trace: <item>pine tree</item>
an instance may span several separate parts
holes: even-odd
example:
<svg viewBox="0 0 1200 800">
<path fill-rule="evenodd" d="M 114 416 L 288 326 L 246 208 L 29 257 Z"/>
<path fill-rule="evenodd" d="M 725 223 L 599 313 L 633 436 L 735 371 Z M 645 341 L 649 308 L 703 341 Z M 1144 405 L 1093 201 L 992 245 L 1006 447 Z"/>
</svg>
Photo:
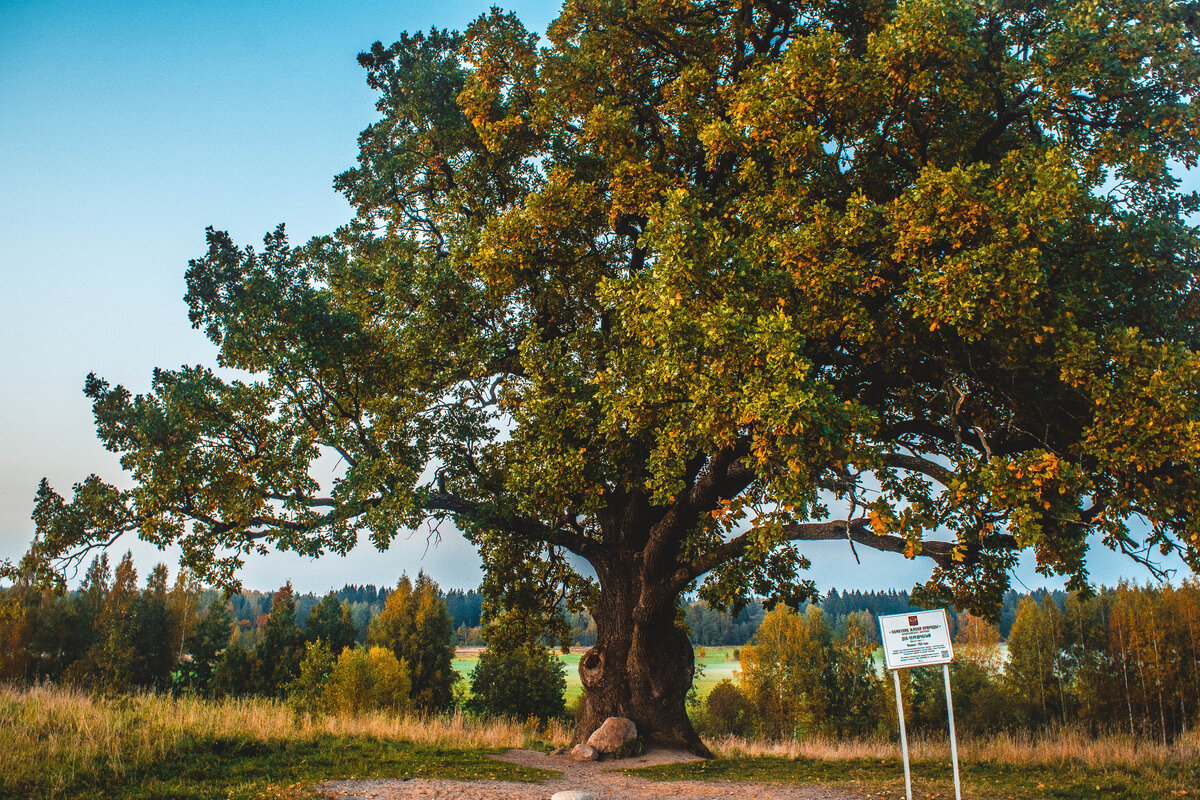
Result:
<svg viewBox="0 0 1200 800">
<path fill-rule="evenodd" d="M 303 654 L 304 636 L 295 623 L 295 594 L 289 581 L 273 596 L 271 609 L 262 627 L 254 653 L 254 684 L 256 692 L 273 696 L 282 696 L 287 683 L 296 677 Z"/>
<path fill-rule="evenodd" d="M 133 684 L 136 654 L 134 636 L 138 602 L 137 573 L 133 564 L 131 552 L 127 551 L 114 571 L 112 584 L 104 593 L 99 592 L 101 582 L 89 586 L 89 596 L 85 601 L 90 605 L 96 597 L 102 596 L 101 604 L 93 622 L 93 642 L 84 655 L 67 669 L 66 677 L 69 682 L 90 687 L 109 694 L 127 691 Z"/>
<path fill-rule="evenodd" d="M 383 610 L 368 626 L 367 644 L 390 649 L 398 660 L 407 664 L 412 684 L 412 697 L 416 706 L 424 710 L 447 709 L 453 705 L 453 684 L 458 678 L 452 667 L 453 649 L 453 628 L 445 603 L 439 595 L 436 584 L 422 572 L 414 585 L 406 575 L 402 576 L 395 590 L 389 594 Z"/>
<path fill-rule="evenodd" d="M 167 589 L 167 567 L 160 563 L 155 566 L 148 577 L 146 587 L 134 603 L 134 613 L 130 634 L 133 650 L 131 668 L 131 685 L 141 688 L 165 689 L 169 686 L 170 674 L 177 662 L 178 654 L 175 642 L 178 625 L 171 611 Z"/>
<path fill-rule="evenodd" d="M 187 643 L 188 658 L 184 663 L 181 677 L 184 688 L 210 697 L 217 693 L 214 678 L 231 638 L 231 619 L 227 603 L 217 597 L 212 602 L 203 616 L 199 617 L 192 634 Z"/>
<path fill-rule="evenodd" d="M 349 603 L 340 600 L 334 593 L 330 592 L 310 610 L 305 626 L 305 638 L 308 642 L 323 641 L 333 653 L 340 653 L 344 648 L 355 644 L 358 633 L 353 620 Z"/>
</svg>

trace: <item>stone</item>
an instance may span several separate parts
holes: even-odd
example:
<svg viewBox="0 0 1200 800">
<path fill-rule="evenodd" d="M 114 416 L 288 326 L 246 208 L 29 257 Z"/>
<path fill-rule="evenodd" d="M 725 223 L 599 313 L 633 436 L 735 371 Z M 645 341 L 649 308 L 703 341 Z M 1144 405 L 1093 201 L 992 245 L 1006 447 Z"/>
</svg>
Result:
<svg viewBox="0 0 1200 800">
<path fill-rule="evenodd" d="M 581 743 L 572 748 L 570 754 L 572 759 L 576 761 L 598 761 L 600 757 L 600 753 L 593 747 L 585 743 Z"/>
<path fill-rule="evenodd" d="M 623 745 L 636 739 L 638 735 L 635 724 L 627 718 L 610 717 L 587 739 L 587 744 L 604 754 L 611 754 L 620 749 Z"/>
<path fill-rule="evenodd" d="M 587 792 L 574 790 L 562 791 L 556 793 L 551 796 L 550 800 L 598 800 L 595 796 Z"/>
</svg>

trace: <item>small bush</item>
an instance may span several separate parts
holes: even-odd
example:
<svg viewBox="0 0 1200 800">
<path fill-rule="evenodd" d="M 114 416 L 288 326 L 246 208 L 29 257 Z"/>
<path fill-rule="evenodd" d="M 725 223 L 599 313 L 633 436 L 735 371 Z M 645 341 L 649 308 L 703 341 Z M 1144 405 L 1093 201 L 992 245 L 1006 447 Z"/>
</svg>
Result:
<svg viewBox="0 0 1200 800">
<path fill-rule="evenodd" d="M 398 660 L 392 651 L 379 647 L 372 647 L 367 652 L 368 664 L 372 680 L 370 696 L 373 708 L 394 713 L 402 712 L 410 708 L 410 696 L 412 685 L 407 665 L 404 661 Z"/>
<path fill-rule="evenodd" d="M 730 734 L 744 736 L 751 734 L 754 727 L 754 717 L 752 704 L 739 688 L 729 679 L 724 679 L 714 686 L 705 701 L 706 721 L 707 726 L 712 734 Z"/>
<path fill-rule="evenodd" d="M 510 716 L 516 719 L 538 718 L 544 720 L 566 716 L 564 665 L 545 646 L 526 644 L 510 650 L 490 647 L 481 654 L 478 662 L 471 674 L 471 697 L 466 704 L 467 710 L 477 714 Z"/>
<path fill-rule="evenodd" d="M 406 662 L 397 659 L 391 651 L 383 647 L 355 648 L 346 647 L 338 658 L 330 673 L 322 694 L 323 709 L 327 711 L 354 714 L 379 710 L 397 713 L 409 710 L 412 685 Z"/>
<path fill-rule="evenodd" d="M 287 691 L 288 703 L 298 713 L 318 714 L 325 709 L 324 693 L 330 674 L 334 668 L 335 660 L 329 648 L 319 640 L 309 644 L 306 648 L 305 656 L 300 665 L 298 676 L 288 684 Z"/>
</svg>

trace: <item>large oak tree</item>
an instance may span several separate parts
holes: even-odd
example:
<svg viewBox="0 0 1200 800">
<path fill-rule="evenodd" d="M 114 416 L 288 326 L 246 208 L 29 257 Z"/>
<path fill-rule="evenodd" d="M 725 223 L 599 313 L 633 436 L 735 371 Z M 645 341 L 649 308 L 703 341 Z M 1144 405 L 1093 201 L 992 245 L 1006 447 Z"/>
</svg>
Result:
<svg viewBox="0 0 1200 800">
<path fill-rule="evenodd" d="M 312 555 L 350 550 L 363 530 L 383 550 L 400 530 L 431 520 L 451 520 L 481 547 L 487 567 L 521 585 L 558 585 L 593 611 L 599 640 L 581 662 L 588 729 L 610 714 L 630 716 L 652 740 L 703 749 L 684 712 L 694 662 L 675 609 L 683 591 L 730 604 L 752 592 L 794 602 L 806 596 L 804 542 L 835 539 L 935 563 L 923 597 L 984 611 L 998 601 L 1018 552 L 1033 550 L 1040 568 L 1084 587 L 1087 537 L 1150 562 L 1159 548 L 1200 567 L 1200 369 L 1194 197 L 1183 193 L 1171 170 L 1195 164 L 1200 120 L 1197 4 L 1161 0 L 569 0 L 543 42 L 500 11 L 483 16 L 463 33 L 418 33 L 361 54 L 381 117 L 361 134 L 359 163 L 335 180 L 358 214 L 335 234 L 292 247 L 280 227 L 256 251 L 215 230 L 187 273 L 190 317 L 219 347 L 219 363 L 250 377 L 226 381 L 204 366 L 157 371 L 145 396 L 88 377 L 100 437 L 133 477 L 128 491 L 89 477 L 68 501 L 42 483 L 35 514 L 42 557 L 68 556 L 129 530 L 156 544 L 181 543 L 186 564 L 208 578 L 231 579 L 241 554 L 268 546 Z M 313 459 L 332 451 L 344 468 L 327 492 L 309 475 Z"/>
</svg>

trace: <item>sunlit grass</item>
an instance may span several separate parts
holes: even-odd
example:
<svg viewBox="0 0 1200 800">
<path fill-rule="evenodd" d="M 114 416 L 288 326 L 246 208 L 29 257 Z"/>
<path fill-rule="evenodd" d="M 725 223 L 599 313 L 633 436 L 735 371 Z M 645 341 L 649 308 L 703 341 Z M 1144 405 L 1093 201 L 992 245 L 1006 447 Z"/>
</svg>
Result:
<svg viewBox="0 0 1200 800">
<path fill-rule="evenodd" d="M 395 717 L 383 714 L 299 716 L 280 702 L 261 699 L 211 701 L 143 695 L 107 699 L 68 689 L 36 687 L 28 689 L 0 688 L 0 797 L 52 798 L 86 796 L 127 796 L 105 792 L 161 780 L 160 772 L 175 773 L 183 766 L 209 765 L 211 772 L 193 770 L 192 781 L 229 793 L 235 783 L 253 795 L 261 781 L 280 776 L 330 778 L 352 774 L 402 777 L 414 774 L 462 775 L 502 774 L 517 780 L 535 775 L 483 758 L 483 752 L 538 743 L 567 744 L 570 732 L 558 722 L 545 727 L 505 720 L 484 722 L 459 714 Z M 237 764 L 248 759 L 259 766 L 249 776 L 238 776 Z"/>
<path fill-rule="evenodd" d="M 283 703 L 260 699 L 214 701 L 146 695 L 107 699 L 68 689 L 38 687 L 27 689 L 0 688 L 0 798 L 196 798 L 310 798 L 315 784 L 323 780 L 359 777 L 535 780 L 546 775 L 486 758 L 485 752 L 513 747 L 569 744 L 570 730 L 557 722 L 546 727 L 512 721 L 483 721 L 459 714 L 423 717 L 393 717 L 381 714 L 298 717 Z M 1194 798 L 1200 788 L 1200 733 L 1193 732 L 1170 745 L 1127 737 L 1091 737 L 1076 729 L 1063 729 L 1040 735 L 1002 735 L 967 739 L 959 742 L 965 800 L 1035 798 L 1140 800 Z M 708 740 L 719 757 L 712 761 L 655 768 L 640 774 L 657 780 L 708 779 L 832 785 L 877 797 L 903 797 L 902 769 L 897 744 L 885 739 L 842 740 L 814 738 L 780 743 L 730 737 Z M 910 744 L 916 798 L 951 798 L 953 791 L 947 740 L 916 737 Z M 729 657 L 709 650 L 708 659 Z"/>
<path fill-rule="evenodd" d="M 1080 800 L 1099 797 L 1129 800 L 1190 798 L 1200 794 L 1200 734 L 1193 733 L 1169 745 L 1122 736 L 1094 737 L 1075 729 L 1060 729 L 1037 735 L 1004 734 L 962 740 L 958 744 L 963 800 L 1011 800 L 1034 797 Z M 637 770 L 638 774 L 658 780 L 739 780 L 843 786 L 878 798 L 904 797 L 903 770 L 898 743 L 882 739 L 837 740 L 818 737 L 781 742 L 726 737 L 707 741 L 718 756 L 717 760 Z M 953 776 L 948 739 L 918 738 L 910 741 L 914 798 L 953 798 Z"/>
<path fill-rule="evenodd" d="M 1040 734 L 1003 733 L 960 740 L 957 744 L 960 761 L 988 761 L 1013 764 L 1060 764 L 1076 763 L 1095 768 L 1179 764 L 1200 765 L 1200 732 L 1193 732 L 1168 746 L 1155 741 L 1125 736 L 1092 736 L 1075 728 L 1060 728 Z M 791 759 L 799 758 L 825 760 L 858 759 L 885 759 L 899 756 L 899 743 L 881 738 L 843 739 L 812 737 L 796 741 L 772 741 L 729 736 L 707 740 L 709 744 L 721 757 L 769 757 Z M 948 761 L 950 757 L 949 741 L 943 737 L 916 737 L 909 740 L 910 757 L 914 760 Z"/>
</svg>

